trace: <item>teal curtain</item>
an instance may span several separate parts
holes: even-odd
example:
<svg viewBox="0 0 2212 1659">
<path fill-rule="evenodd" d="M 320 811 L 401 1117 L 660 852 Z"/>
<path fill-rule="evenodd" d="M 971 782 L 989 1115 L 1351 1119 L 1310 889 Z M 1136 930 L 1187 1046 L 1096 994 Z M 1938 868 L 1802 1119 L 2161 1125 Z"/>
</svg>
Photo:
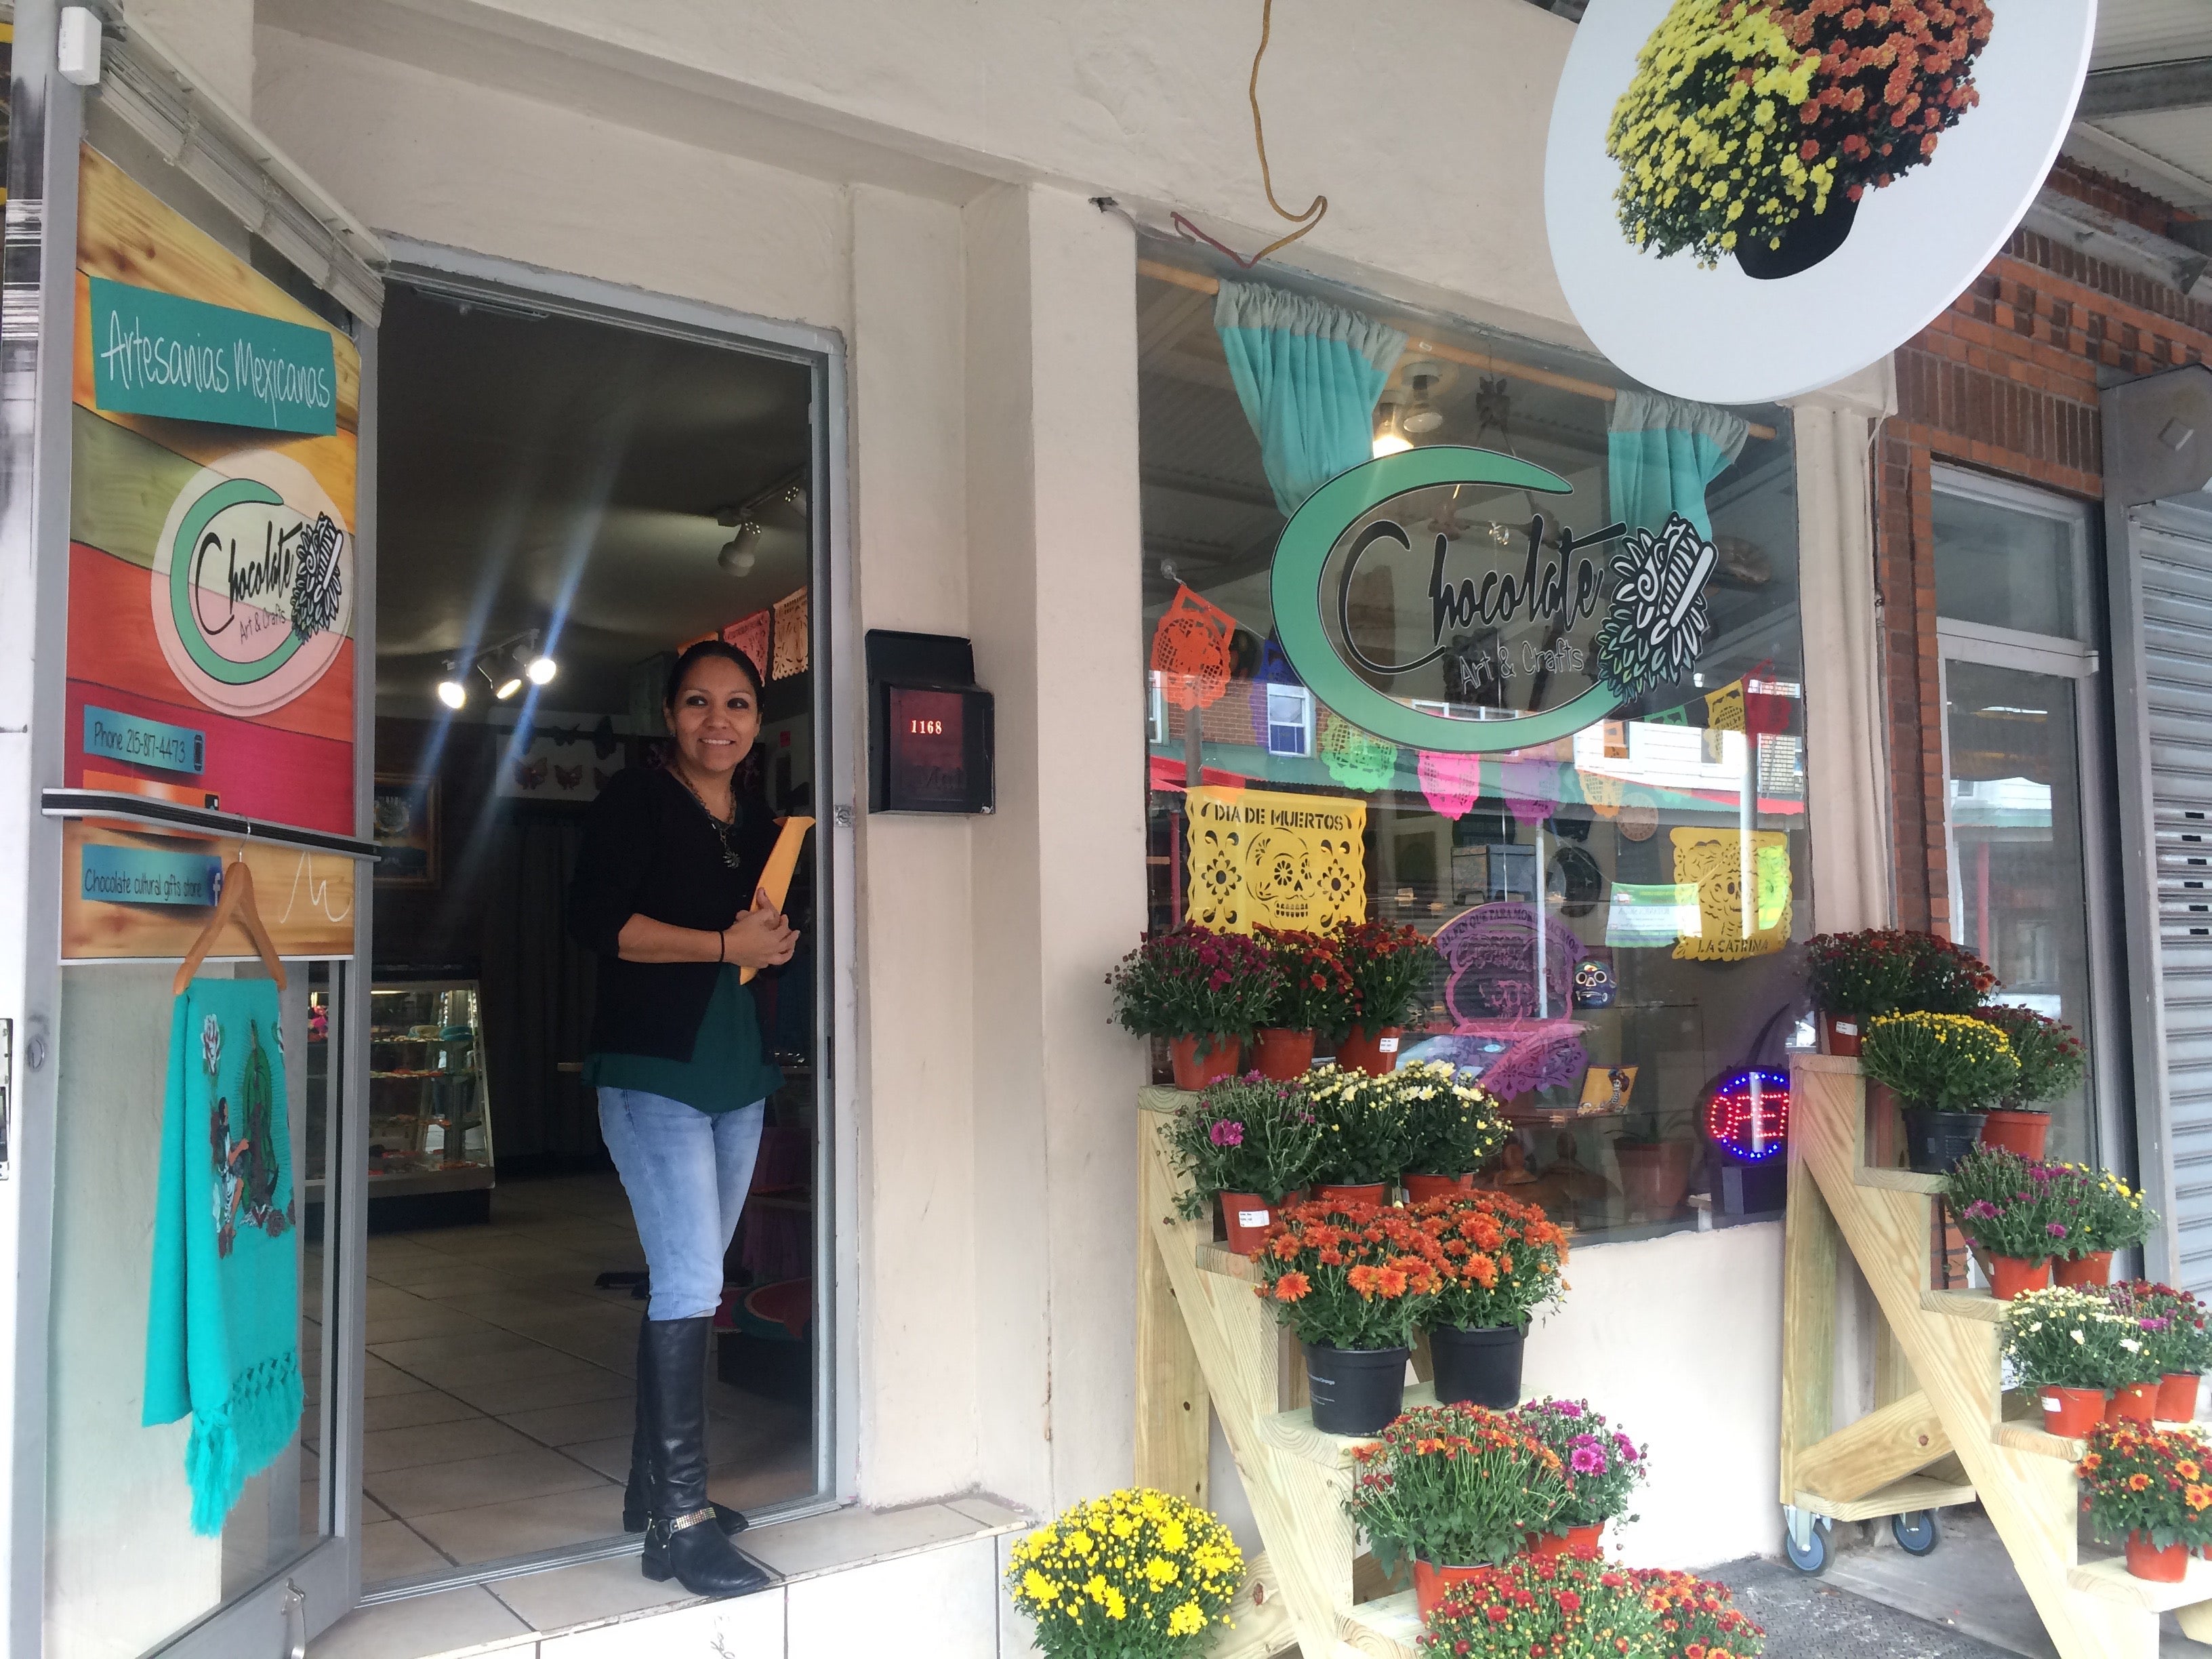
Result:
<svg viewBox="0 0 2212 1659">
<path fill-rule="evenodd" d="M 1708 540 L 1712 534 L 1705 490 L 1739 455 L 1748 434 L 1747 422 L 1726 410 L 1640 391 L 1623 390 L 1613 405 L 1608 432 L 1608 485 L 1611 517 L 1632 529 L 1661 530 L 1671 513 L 1680 513 Z"/>
<path fill-rule="evenodd" d="M 1223 281 L 1218 295 L 1215 318 L 1235 389 L 1260 442 L 1266 472 L 1280 509 L 1288 516 L 1327 480 L 1370 458 L 1375 405 L 1407 339 L 1405 334 L 1358 313 L 1309 297 L 1261 285 Z"/>
</svg>

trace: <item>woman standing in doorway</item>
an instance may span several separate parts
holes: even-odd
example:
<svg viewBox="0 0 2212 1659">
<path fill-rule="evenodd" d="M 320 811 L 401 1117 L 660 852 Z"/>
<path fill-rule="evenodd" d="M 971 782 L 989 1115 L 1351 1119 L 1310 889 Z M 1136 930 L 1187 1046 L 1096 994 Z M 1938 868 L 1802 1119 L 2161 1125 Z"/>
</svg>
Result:
<svg viewBox="0 0 2212 1659">
<path fill-rule="evenodd" d="M 598 1086 L 602 1132 L 629 1195 L 651 1274 L 651 1297 L 639 1344 L 635 1443 L 624 1525 L 645 1532 L 642 1573 L 707 1596 L 744 1595 L 773 1581 L 727 1541 L 744 1519 L 708 1500 L 704 1377 L 713 1319 L 723 1293 L 723 1261 L 752 1176 L 768 1096 L 782 1080 L 764 1052 L 751 995 L 738 970 L 779 966 L 791 958 L 797 936 L 757 884 L 776 836 L 750 757 L 760 728 L 762 684 L 749 658 L 713 639 L 686 649 L 667 679 L 664 713 L 672 735 L 665 766 L 619 771 L 592 804 L 568 899 L 571 933 L 601 959 L 586 1079 Z"/>
</svg>

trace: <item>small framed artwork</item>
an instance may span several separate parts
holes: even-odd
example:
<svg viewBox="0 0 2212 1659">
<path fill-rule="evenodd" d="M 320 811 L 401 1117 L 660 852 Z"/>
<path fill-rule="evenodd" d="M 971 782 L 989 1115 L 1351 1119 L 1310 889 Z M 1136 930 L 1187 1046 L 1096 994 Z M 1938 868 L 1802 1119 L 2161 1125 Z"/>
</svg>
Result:
<svg viewBox="0 0 2212 1659">
<path fill-rule="evenodd" d="M 372 814 L 374 837 L 380 854 L 374 880 L 379 885 L 434 888 L 440 884 L 438 780 L 379 775 L 374 781 Z"/>
<path fill-rule="evenodd" d="M 1617 1113 L 1627 1109 L 1638 1067 L 1632 1066 L 1589 1067 L 1586 1072 L 1579 1108 L 1582 1113 L 1591 1115 Z"/>
</svg>

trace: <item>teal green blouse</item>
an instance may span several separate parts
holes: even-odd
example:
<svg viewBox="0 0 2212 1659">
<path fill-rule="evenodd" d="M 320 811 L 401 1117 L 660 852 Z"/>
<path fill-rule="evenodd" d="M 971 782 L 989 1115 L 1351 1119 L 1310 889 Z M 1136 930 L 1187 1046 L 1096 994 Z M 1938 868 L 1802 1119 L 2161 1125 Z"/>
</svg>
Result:
<svg viewBox="0 0 2212 1659">
<path fill-rule="evenodd" d="M 592 1052 L 586 1059 L 583 1077 L 589 1085 L 649 1092 L 678 1101 L 712 1115 L 733 1110 L 764 1098 L 782 1085 L 781 1073 L 763 1054 L 750 987 L 740 983 L 735 965 L 725 965 L 718 976 L 688 1061 L 630 1054 Z"/>
</svg>

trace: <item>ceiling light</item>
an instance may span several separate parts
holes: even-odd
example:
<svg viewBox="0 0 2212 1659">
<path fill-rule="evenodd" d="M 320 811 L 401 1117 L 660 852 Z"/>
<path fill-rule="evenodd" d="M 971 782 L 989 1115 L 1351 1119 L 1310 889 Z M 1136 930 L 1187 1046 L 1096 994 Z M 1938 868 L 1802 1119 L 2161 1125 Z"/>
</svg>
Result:
<svg viewBox="0 0 2212 1659">
<path fill-rule="evenodd" d="M 732 576 L 741 577 L 750 573 L 757 561 L 753 549 L 762 532 L 758 522 L 748 519 L 739 522 L 731 540 L 723 545 L 718 555 L 718 562 L 723 570 Z"/>
<path fill-rule="evenodd" d="M 509 670 L 494 678 L 493 696 L 501 702 L 509 700 L 520 690 L 524 682 L 524 677 Z"/>
<path fill-rule="evenodd" d="M 1400 426 L 1403 432 L 1413 436 L 1422 436 L 1436 430 L 1443 422 L 1443 413 L 1433 405 L 1433 390 L 1441 378 L 1434 364 L 1426 364 L 1410 370 L 1407 378 L 1413 395 L 1400 418 Z"/>
<path fill-rule="evenodd" d="M 540 652 L 532 652 L 526 654 L 523 672 L 532 684 L 541 687 L 550 683 L 557 674 L 557 663 L 553 658 Z"/>
<path fill-rule="evenodd" d="M 1378 405 L 1373 432 L 1371 453 L 1376 459 L 1408 450 L 1413 447 L 1401 429 L 1397 406 L 1390 402 Z"/>
<path fill-rule="evenodd" d="M 465 707 L 467 700 L 467 689 L 463 680 L 458 677 L 458 665 L 450 661 L 446 665 L 444 676 L 437 684 L 435 690 L 438 699 L 447 708 L 458 711 Z"/>
</svg>

